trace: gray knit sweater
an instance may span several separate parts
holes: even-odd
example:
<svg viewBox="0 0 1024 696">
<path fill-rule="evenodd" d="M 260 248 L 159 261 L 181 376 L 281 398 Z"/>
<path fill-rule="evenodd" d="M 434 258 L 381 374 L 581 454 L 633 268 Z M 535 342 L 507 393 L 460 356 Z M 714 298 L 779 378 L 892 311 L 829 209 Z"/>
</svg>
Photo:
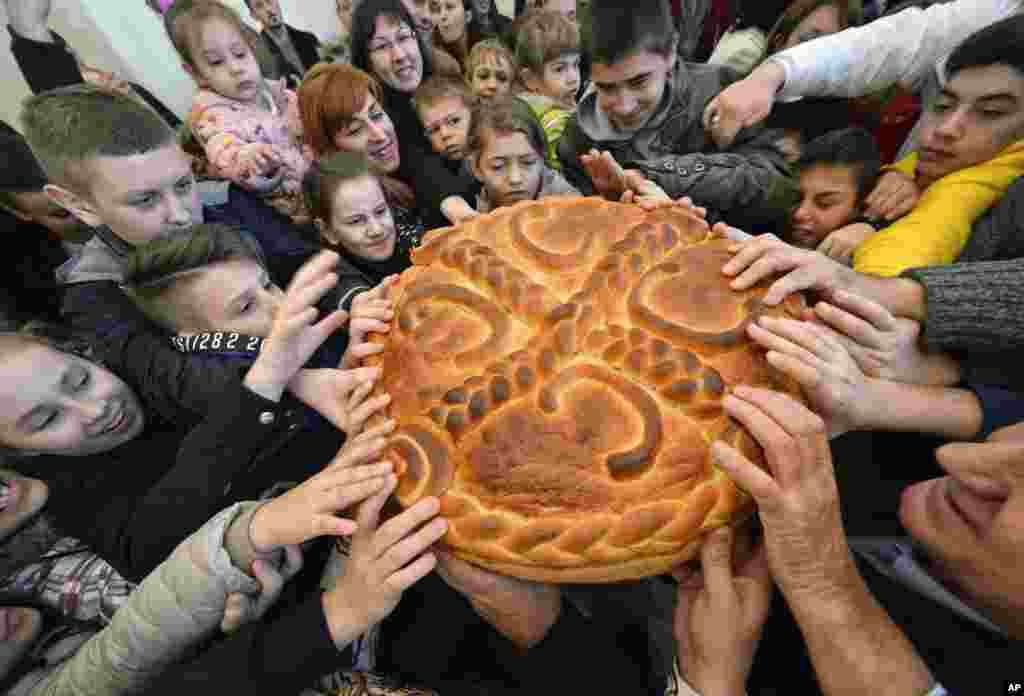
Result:
<svg viewBox="0 0 1024 696">
<path fill-rule="evenodd" d="M 964 381 L 1024 389 L 1024 177 L 1011 186 L 1002 200 L 974 225 L 972 237 L 955 263 L 951 265 L 912 269 L 903 274 L 921 282 L 927 293 L 927 315 L 924 328 L 924 344 L 929 350 L 959 353 L 961 358 Z"/>
</svg>

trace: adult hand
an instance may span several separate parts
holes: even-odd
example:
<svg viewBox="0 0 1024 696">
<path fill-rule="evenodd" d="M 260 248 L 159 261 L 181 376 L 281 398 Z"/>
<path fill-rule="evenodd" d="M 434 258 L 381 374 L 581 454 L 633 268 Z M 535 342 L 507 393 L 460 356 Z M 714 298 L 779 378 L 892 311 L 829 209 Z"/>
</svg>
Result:
<svg viewBox="0 0 1024 696">
<path fill-rule="evenodd" d="M 869 299 L 844 291 L 837 291 L 831 295 L 831 303 L 819 302 L 813 309 L 814 317 L 837 332 L 840 339 L 865 375 L 870 377 L 913 384 L 951 386 L 960 380 L 959 362 L 946 355 L 925 353 L 920 346 L 921 325 L 914 320 L 894 317 L 886 308 Z"/>
<path fill-rule="evenodd" d="M 881 175 L 873 190 L 865 200 L 865 216 L 876 219 L 894 220 L 904 215 L 914 208 L 920 198 L 921 192 L 914 178 L 900 171 L 890 170 Z"/>
<path fill-rule="evenodd" d="M 380 394 L 368 399 L 381 372 L 380 368 L 357 368 L 349 370 L 324 368 L 320 369 L 303 369 L 289 382 L 288 389 L 298 399 L 318 412 L 349 438 L 359 434 L 370 416 L 382 410 L 390 401 L 390 395 Z"/>
<path fill-rule="evenodd" d="M 353 535 L 350 553 L 344 572 L 333 589 L 324 595 L 324 606 L 329 628 L 337 646 L 346 644 L 360 635 L 370 626 L 380 621 L 393 611 L 405 590 L 434 569 L 437 558 L 428 549 L 447 532 L 447 521 L 437 517 L 440 507 L 437 498 L 426 498 L 381 525 L 379 521 L 381 510 L 396 485 L 396 479 L 391 476 L 387 485 L 372 497 L 360 504 L 356 518 L 357 528 Z"/>
<path fill-rule="evenodd" d="M 702 121 L 705 129 L 720 148 L 729 147 L 740 130 L 753 126 L 761 122 L 770 114 L 775 95 L 784 82 L 785 74 L 781 66 L 771 61 L 765 61 L 746 78 L 728 86 L 709 102 L 703 113 Z"/>
<path fill-rule="evenodd" d="M 870 383 L 832 329 L 815 323 L 783 318 L 762 317 L 748 326 L 748 335 L 757 343 L 768 350 L 767 360 L 774 367 L 799 383 L 812 407 L 825 421 L 830 439 L 870 422 L 874 396 L 870 388 Z"/>
<path fill-rule="evenodd" d="M 589 152 L 580 156 L 580 161 L 589 178 L 596 192 L 600 195 L 617 199 L 629 188 L 625 171 L 608 151 L 600 151 L 592 148 Z"/>
<path fill-rule="evenodd" d="M 399 275 L 392 275 L 385 278 L 374 288 L 358 294 L 353 298 L 350 308 L 349 333 L 349 342 L 342 360 L 342 367 L 355 367 L 367 356 L 381 352 L 384 347 L 377 344 L 366 344 L 366 336 L 370 333 L 389 333 L 393 316 L 393 302 L 388 296 L 389 290 L 399 279 Z"/>
<path fill-rule="evenodd" d="M 221 630 L 225 633 L 232 633 L 248 623 L 261 620 L 266 613 L 278 600 L 285 584 L 303 568 L 303 559 L 301 549 L 297 546 L 285 546 L 284 561 L 280 569 L 270 562 L 261 559 L 253 562 L 251 571 L 253 577 L 260 583 L 260 592 L 254 596 L 241 593 L 232 593 L 227 597 L 224 616 L 221 623 Z"/>
<path fill-rule="evenodd" d="M 854 271 L 815 251 L 801 249 L 788 244 L 771 234 L 763 234 L 733 245 L 728 250 L 735 255 L 722 268 L 725 275 L 734 277 L 731 283 L 732 289 L 743 290 L 752 287 L 763 280 L 777 274 L 786 274 L 771 285 L 763 299 L 764 304 L 777 305 L 792 293 L 803 290 L 815 290 L 826 294 L 855 286 L 857 275 Z"/>
<path fill-rule="evenodd" d="M 732 530 L 726 526 L 711 532 L 704 541 L 701 550 L 701 571 L 699 577 L 692 577 L 686 585 L 680 583 L 674 620 L 674 629 L 681 673 L 687 683 L 704 696 L 744 695 L 746 682 L 769 609 L 772 584 L 765 551 L 762 545 L 734 572 L 731 546 Z"/>
<path fill-rule="evenodd" d="M 346 536 L 355 533 L 356 523 L 337 514 L 379 492 L 393 479 L 393 464 L 377 459 L 387 444 L 382 436 L 345 443 L 334 459 L 324 470 L 283 494 L 260 506 L 251 518 L 249 533 L 254 549 L 261 554 L 269 553 L 283 546 L 301 544 L 308 540 L 324 536 Z"/>
<path fill-rule="evenodd" d="M 542 640 L 560 616 L 562 599 L 561 590 L 557 585 L 531 582 L 497 574 L 461 560 L 446 552 L 439 552 L 438 573 L 451 587 L 465 596 L 480 616 L 522 649 L 528 649 Z"/>
<path fill-rule="evenodd" d="M 326 251 L 320 253 L 298 270 L 288 288 L 277 312 L 270 332 L 257 359 L 247 373 L 245 384 L 267 398 L 277 401 L 286 386 L 326 339 L 346 322 L 348 315 L 343 311 L 336 311 L 314 324 L 318 314 L 316 304 L 337 282 L 337 275 L 332 271 L 340 258 L 335 252 Z"/>
<path fill-rule="evenodd" d="M 873 227 L 865 223 L 853 223 L 834 230 L 819 244 L 816 250 L 820 253 L 846 266 L 852 266 L 854 251 L 865 241 L 877 233 Z"/>
<path fill-rule="evenodd" d="M 755 498 L 763 527 L 768 563 L 773 577 L 791 605 L 801 602 L 823 603 L 860 581 L 843 529 L 837 488 L 824 424 L 821 418 L 787 395 L 778 392 L 740 386 L 723 401 L 727 413 L 743 425 L 764 449 L 767 471 L 756 466 L 737 450 L 720 441 L 711 446 L 715 463 Z"/>
</svg>

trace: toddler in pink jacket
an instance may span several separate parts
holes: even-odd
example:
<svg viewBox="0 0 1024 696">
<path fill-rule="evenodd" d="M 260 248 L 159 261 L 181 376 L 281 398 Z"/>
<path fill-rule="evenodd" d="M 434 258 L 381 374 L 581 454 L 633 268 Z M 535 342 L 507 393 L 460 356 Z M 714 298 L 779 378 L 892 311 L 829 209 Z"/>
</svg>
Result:
<svg viewBox="0 0 1024 696">
<path fill-rule="evenodd" d="M 175 20 L 172 39 L 188 71 L 200 87 L 186 122 L 207 155 L 210 174 L 232 180 L 243 187 L 264 196 L 270 205 L 299 222 L 308 222 L 301 185 L 308 163 L 302 152 L 301 122 L 298 117 L 296 95 L 279 82 L 264 79 L 252 49 L 246 40 L 241 19 L 235 11 L 213 0 L 198 0 Z"/>
</svg>

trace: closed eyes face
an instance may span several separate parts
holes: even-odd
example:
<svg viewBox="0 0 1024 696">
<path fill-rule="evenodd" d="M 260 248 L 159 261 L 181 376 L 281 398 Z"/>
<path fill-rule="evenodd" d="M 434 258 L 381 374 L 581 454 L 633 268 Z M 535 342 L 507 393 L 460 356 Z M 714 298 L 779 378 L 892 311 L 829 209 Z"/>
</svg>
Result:
<svg viewBox="0 0 1024 696">
<path fill-rule="evenodd" d="M 839 12 L 835 5 L 825 5 L 816 9 L 801 21 L 790 33 L 782 48 L 787 49 L 802 43 L 824 36 L 836 33 L 841 30 Z"/>
<path fill-rule="evenodd" d="M 800 175 L 801 203 L 793 215 L 793 223 L 790 240 L 799 247 L 814 248 L 832 232 L 849 223 L 859 215 L 857 179 L 855 168 L 847 166 L 816 165 L 803 170 Z"/>
<path fill-rule="evenodd" d="M 509 62 L 501 59 L 482 60 L 471 72 L 471 87 L 478 96 L 488 99 L 507 94 L 511 91 L 512 73 L 512 68 Z"/>
<path fill-rule="evenodd" d="M 543 155 L 535 150 L 524 133 L 514 132 L 496 132 L 489 129 L 483 134 L 484 146 L 472 162 L 474 174 L 485 188 L 489 200 L 494 208 L 513 204 L 523 200 L 532 200 L 536 198 L 541 187 L 544 164 Z"/>
<path fill-rule="evenodd" d="M 338 150 L 366 155 L 372 171 L 376 174 L 385 175 L 393 173 L 398 169 L 400 164 L 399 145 L 393 122 L 374 97 L 368 93 L 364 107 L 347 122 L 335 135 L 333 141 Z"/>
<path fill-rule="evenodd" d="M 282 290 L 272 282 L 265 268 L 253 259 L 239 258 L 213 264 L 181 280 L 167 294 L 167 301 L 176 317 L 175 333 L 192 334 L 212 331 L 235 332 L 246 335 L 268 337 L 283 296 Z"/>
<path fill-rule="evenodd" d="M 6 353 L 0 367 L 0 442 L 26 454 L 55 454 L 71 456 L 84 456 L 108 451 L 136 437 L 144 427 L 145 420 L 140 403 L 132 390 L 113 373 L 94 363 L 40 344 L 26 342 L 23 346 Z"/>
<path fill-rule="evenodd" d="M 925 113 L 923 118 L 917 171 L 919 177 L 923 176 L 928 183 L 951 173 L 994 158 L 1000 151 L 1024 136 L 1024 76 L 1006 64 L 962 69 L 948 80 L 939 97 Z"/>
<path fill-rule="evenodd" d="M 194 49 L 195 63 L 193 72 L 200 86 L 225 97 L 249 104 L 258 104 L 263 97 L 264 81 L 256 58 L 250 46 L 236 28 L 227 22 L 215 19 L 209 21 L 202 27 L 198 44 Z"/>
<path fill-rule="evenodd" d="M 328 243 L 358 258 L 374 261 L 385 261 L 393 256 L 396 240 L 396 230 L 392 214 L 379 183 L 372 177 L 364 177 L 345 182 L 338 187 L 332 206 L 332 218 L 329 225 L 317 222 L 322 235 Z"/>
<path fill-rule="evenodd" d="M 460 97 L 447 97 L 421 109 L 420 115 L 427 136 L 435 152 L 454 160 L 460 160 L 465 157 L 471 121 L 471 110 Z"/>
</svg>

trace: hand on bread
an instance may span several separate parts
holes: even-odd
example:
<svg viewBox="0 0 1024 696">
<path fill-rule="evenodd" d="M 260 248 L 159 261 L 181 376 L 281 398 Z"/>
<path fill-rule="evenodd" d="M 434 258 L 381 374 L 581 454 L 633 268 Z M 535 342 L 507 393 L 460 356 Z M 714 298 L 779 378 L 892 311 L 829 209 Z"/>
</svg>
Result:
<svg viewBox="0 0 1024 696">
<path fill-rule="evenodd" d="M 446 552 L 439 552 L 438 573 L 451 587 L 468 598 L 476 612 L 496 629 L 521 648 L 527 650 L 543 639 L 560 616 L 562 599 L 561 589 L 556 585 L 533 582 L 500 575 L 461 560 Z"/>
<path fill-rule="evenodd" d="M 356 516 L 356 526 L 344 572 L 333 589 L 323 595 L 323 606 L 329 629 L 335 644 L 340 648 L 359 637 L 370 626 L 380 621 L 393 611 L 405 590 L 434 569 L 437 559 L 429 548 L 447 532 L 447 522 L 437 516 L 441 507 L 437 498 L 425 498 L 390 520 L 380 524 L 380 512 L 396 485 L 395 476 L 389 476 L 387 484 L 371 497 L 360 504 Z"/>
<path fill-rule="evenodd" d="M 818 607 L 860 581 L 842 525 L 838 491 L 824 421 L 788 395 L 761 389 L 737 387 L 722 401 L 727 413 L 745 427 L 764 449 L 768 470 L 762 470 L 734 448 L 718 441 L 711 448 L 715 464 L 729 475 L 755 499 L 764 531 L 764 543 L 771 575 L 792 607 L 802 602 L 809 602 Z"/>
<path fill-rule="evenodd" d="M 742 696 L 745 692 L 745 685 L 769 609 L 772 585 L 764 547 L 760 546 L 735 569 L 732 550 L 733 529 L 724 527 L 713 531 L 704 540 L 700 555 L 701 571 L 680 583 L 674 621 L 674 630 L 681 676 L 703 696 Z"/>
<path fill-rule="evenodd" d="M 383 348 L 380 344 L 366 342 L 366 336 L 370 333 L 389 333 L 393 314 L 393 302 L 388 296 L 389 288 L 398 281 L 399 275 L 392 275 L 385 278 L 374 288 L 358 294 L 353 298 L 350 308 L 349 333 L 349 342 L 342 360 L 341 367 L 349 368 L 358 366 L 365 357 L 382 352 Z"/>
</svg>

